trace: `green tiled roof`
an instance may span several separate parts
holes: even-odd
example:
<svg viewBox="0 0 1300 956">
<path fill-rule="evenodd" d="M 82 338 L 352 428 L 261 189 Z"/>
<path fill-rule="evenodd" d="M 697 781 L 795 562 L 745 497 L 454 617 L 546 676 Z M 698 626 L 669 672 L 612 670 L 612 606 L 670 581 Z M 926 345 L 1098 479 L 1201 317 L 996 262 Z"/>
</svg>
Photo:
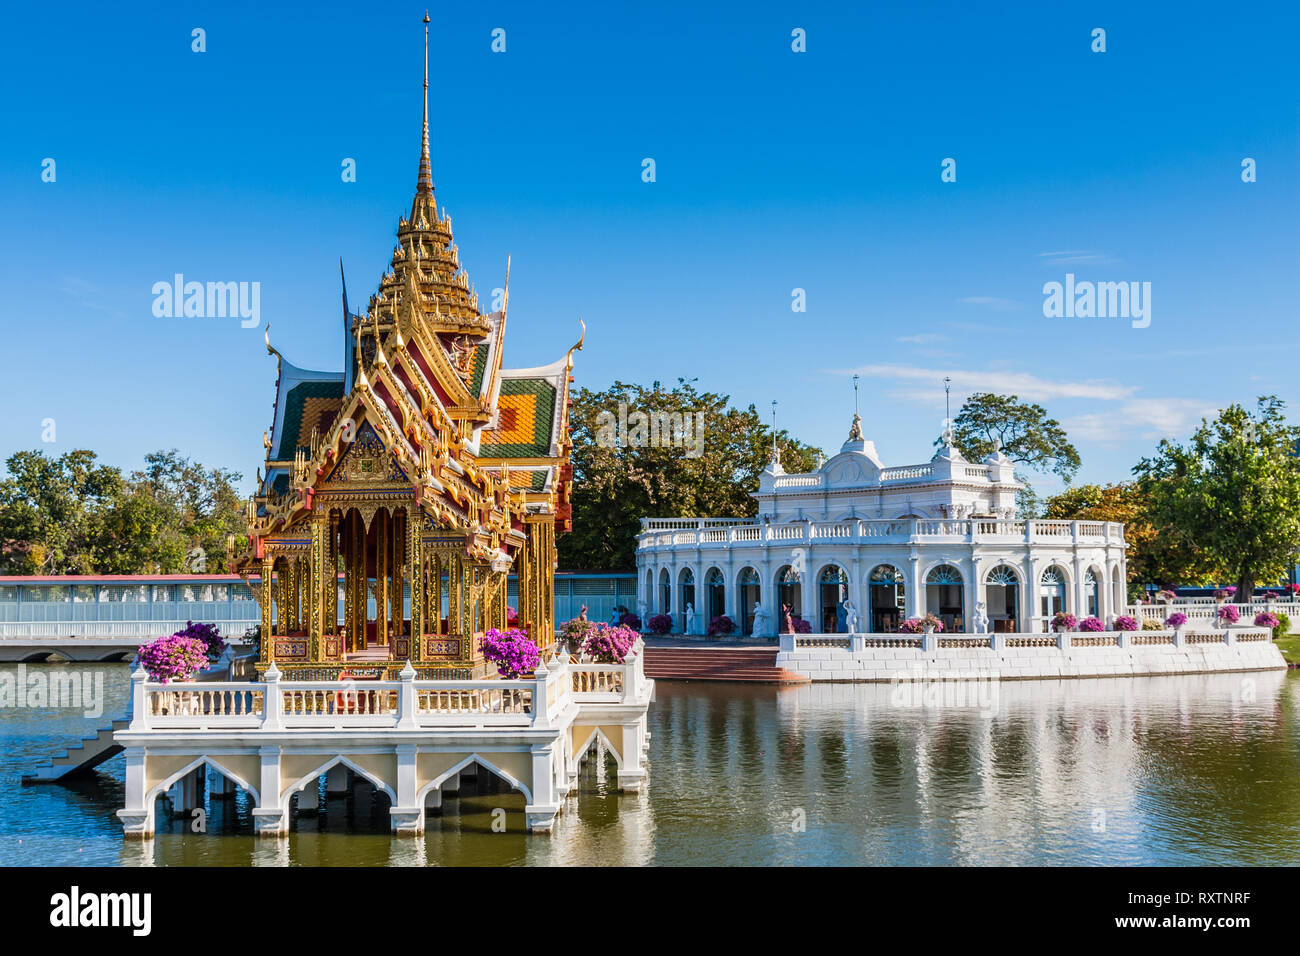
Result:
<svg viewBox="0 0 1300 956">
<path fill-rule="evenodd" d="M 555 409 L 556 387 L 544 378 L 531 379 L 506 379 L 501 382 L 499 403 L 501 417 L 497 431 L 485 432 L 479 455 L 488 458 L 517 458 L 544 457 L 550 454 L 552 439 L 551 431 Z M 493 440 L 506 439 L 498 443 Z"/>
<path fill-rule="evenodd" d="M 306 381 L 293 386 L 286 395 L 282 431 L 278 436 L 274 460 L 283 461 L 293 457 L 298 447 L 306 447 L 306 440 L 310 435 L 310 426 L 305 436 L 301 435 L 302 430 L 304 405 L 310 399 L 326 399 L 341 403 L 343 396 L 343 383 L 339 381 Z"/>
</svg>

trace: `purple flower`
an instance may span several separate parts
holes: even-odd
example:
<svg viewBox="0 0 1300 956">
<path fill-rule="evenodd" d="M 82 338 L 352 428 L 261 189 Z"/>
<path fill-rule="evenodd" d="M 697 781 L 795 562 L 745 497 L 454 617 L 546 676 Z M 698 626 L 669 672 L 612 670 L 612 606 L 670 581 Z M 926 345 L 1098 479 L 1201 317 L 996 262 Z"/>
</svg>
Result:
<svg viewBox="0 0 1300 956">
<path fill-rule="evenodd" d="M 197 671 L 209 669 L 207 644 L 197 638 L 187 636 L 182 632 L 157 639 L 140 647 L 137 660 L 155 682 L 167 684 L 171 680 L 189 680 Z"/>
<path fill-rule="evenodd" d="M 633 651 L 633 648 L 640 636 L 638 632 L 622 625 L 612 626 L 599 623 L 586 639 L 581 650 L 596 663 L 605 663 L 622 664 Z"/>
<path fill-rule="evenodd" d="M 1138 622 L 1133 616 L 1122 615 L 1115 618 L 1113 624 L 1116 630 L 1121 631 L 1136 631 L 1140 628 Z"/>
<path fill-rule="evenodd" d="M 525 631 L 515 628 L 510 628 L 503 633 L 494 628 L 488 630 L 480 641 L 480 647 L 486 660 L 496 664 L 500 676 L 507 679 L 514 679 L 525 673 L 534 671 L 540 662 L 540 655 L 536 646 Z"/>
<path fill-rule="evenodd" d="M 1180 612 L 1174 612 L 1167 617 L 1165 622 L 1167 627 L 1174 628 L 1182 627 L 1187 621 L 1187 616 Z"/>
<path fill-rule="evenodd" d="M 1105 630 L 1105 625 L 1097 616 L 1089 616 L 1079 622 L 1079 630 L 1085 632 L 1100 632 Z"/>
</svg>

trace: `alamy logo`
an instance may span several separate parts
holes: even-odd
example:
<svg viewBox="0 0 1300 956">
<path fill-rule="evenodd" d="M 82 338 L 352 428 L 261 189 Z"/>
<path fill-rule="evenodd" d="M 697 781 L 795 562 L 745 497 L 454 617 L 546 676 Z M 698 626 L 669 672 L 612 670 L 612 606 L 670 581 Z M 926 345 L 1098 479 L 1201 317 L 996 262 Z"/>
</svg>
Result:
<svg viewBox="0 0 1300 956">
<path fill-rule="evenodd" d="M 703 452 L 705 413 L 653 410 L 648 412 L 637 410 L 629 411 L 627 403 L 620 402 L 617 414 L 606 409 L 597 415 L 595 439 L 600 448 L 633 447 L 682 447 L 687 458 L 700 458 Z"/>
<path fill-rule="evenodd" d="M 1083 281 L 1076 283 L 1074 274 L 1067 274 L 1064 284 L 1054 281 L 1045 283 L 1042 290 L 1044 295 L 1043 314 L 1049 318 L 1067 317 L 1131 318 L 1132 328 L 1147 328 L 1151 320 L 1151 282 L 1099 282 Z"/>
<path fill-rule="evenodd" d="M 73 670 L 38 668 L 29 673 L 26 664 L 20 663 L 14 672 L 0 673 L 0 710 L 34 708 L 79 709 L 86 718 L 98 718 L 104 713 L 104 675 L 102 670 L 89 668 Z"/>
<path fill-rule="evenodd" d="M 82 893 L 75 884 L 68 893 L 56 893 L 51 898 L 50 925 L 60 928 L 95 927 L 130 927 L 136 937 L 148 936 L 151 931 L 151 893 Z"/>
<path fill-rule="evenodd" d="M 186 282 L 182 274 L 175 274 L 172 282 L 160 281 L 153 284 L 151 292 L 154 296 L 153 313 L 155 317 L 217 318 L 238 317 L 242 319 L 240 327 L 251 328 L 260 325 L 260 282 Z"/>
</svg>

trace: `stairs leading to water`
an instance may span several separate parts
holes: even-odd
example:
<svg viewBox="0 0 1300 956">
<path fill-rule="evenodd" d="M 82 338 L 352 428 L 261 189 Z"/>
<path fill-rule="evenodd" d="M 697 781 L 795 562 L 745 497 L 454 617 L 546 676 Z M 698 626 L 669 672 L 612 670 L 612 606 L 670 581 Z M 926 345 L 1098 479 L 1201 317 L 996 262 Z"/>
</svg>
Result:
<svg viewBox="0 0 1300 956">
<path fill-rule="evenodd" d="M 113 740 L 114 731 L 126 728 L 130 722 L 127 718 L 112 721 L 111 727 L 99 729 L 94 735 L 83 739 L 82 743 L 68 749 L 63 755 L 52 758 L 50 762 L 36 768 L 34 772 L 21 778 L 24 784 L 55 782 L 72 774 L 88 771 L 114 756 L 124 748 Z"/>
<path fill-rule="evenodd" d="M 808 677 L 776 666 L 777 649 L 738 647 L 680 647 L 647 646 L 644 651 L 646 676 L 658 680 L 700 680 L 786 684 L 809 682 Z"/>
</svg>

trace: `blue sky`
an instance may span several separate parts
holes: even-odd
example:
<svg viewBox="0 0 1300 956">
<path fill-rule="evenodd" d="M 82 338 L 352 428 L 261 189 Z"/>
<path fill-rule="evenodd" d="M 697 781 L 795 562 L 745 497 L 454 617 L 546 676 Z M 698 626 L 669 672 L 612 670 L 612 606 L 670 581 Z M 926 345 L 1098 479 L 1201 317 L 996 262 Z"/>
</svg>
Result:
<svg viewBox="0 0 1300 956">
<path fill-rule="evenodd" d="M 432 9 L 431 141 L 438 201 L 451 212 L 463 262 L 485 302 L 512 257 L 508 366 L 549 363 L 576 339 L 580 314 L 590 330 L 576 370 L 579 385 L 687 377 L 742 404 L 780 402 L 780 425 L 833 453 L 845 437 L 852 412 L 851 371 L 861 372 L 864 429 L 888 465 L 927 460 L 943 414 L 942 377 L 954 378 L 954 409 L 970 390 L 1012 391 L 1042 403 L 1065 424 L 1084 458 L 1080 481 L 1121 480 L 1161 436 L 1185 436 L 1203 413 L 1271 391 L 1296 405 L 1298 194 L 1297 5 L 1274 2 L 1239 9 L 1166 4 L 814 4 L 458 5 Z M 340 368 L 338 257 L 344 257 L 353 305 L 362 306 L 388 263 L 397 219 L 409 206 L 418 167 L 423 6 L 318 3 L 290 11 L 250 4 L 21 6 L 8 11 L 0 51 L 4 136 L 0 151 L 0 274 L 5 353 L 0 449 L 89 447 L 128 469 L 161 446 L 242 471 L 249 489 L 271 414 L 275 365 L 256 330 L 227 318 L 155 318 L 151 286 L 179 272 L 194 280 L 261 282 L 261 322 L 284 355 L 305 367 Z M 1080 280 L 1151 282 L 1151 326 L 1135 330 L 1127 319 L 1045 319 L 1042 286 L 1071 272 Z M 940 182 L 940 163 L 955 158 L 957 182 Z M 1257 182 L 1241 182 L 1243 158 L 1257 161 Z M 806 30 L 807 53 L 791 51 L 792 29 Z M 792 289 L 806 290 L 807 312 L 791 312 Z M 206 30 L 206 53 L 191 52 L 193 28 Z M 491 52 L 493 28 L 506 30 L 506 53 Z M 1095 27 L 1106 29 L 1106 53 L 1090 51 Z M 357 160 L 357 182 L 341 181 L 345 157 Z M 655 159 L 657 182 L 641 181 L 643 158 Z M 56 420 L 56 442 L 40 442 L 45 418 Z M 41 182 L 44 158 L 56 160 L 56 182 Z"/>
</svg>

